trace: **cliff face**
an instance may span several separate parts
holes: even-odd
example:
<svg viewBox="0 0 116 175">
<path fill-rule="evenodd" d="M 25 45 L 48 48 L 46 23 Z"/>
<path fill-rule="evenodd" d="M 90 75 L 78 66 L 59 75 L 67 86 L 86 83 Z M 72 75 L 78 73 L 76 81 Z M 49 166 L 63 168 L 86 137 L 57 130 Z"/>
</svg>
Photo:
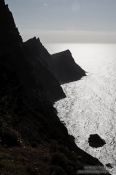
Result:
<svg viewBox="0 0 116 175">
<path fill-rule="evenodd" d="M 52 55 L 52 60 L 51 69 L 52 71 L 55 75 L 61 84 L 67 83 L 79 80 L 80 79 L 84 76 L 86 75 L 86 73 L 80 66 L 76 64 L 74 60 L 70 51 L 68 50 L 58 53 Z"/>
<path fill-rule="evenodd" d="M 46 54 L 42 49 L 41 51 L 41 47 L 38 47 L 38 40 L 34 39 L 26 42 L 27 43 L 23 43 L 20 35 L 17 28 L 16 27 L 12 14 L 9 10 L 7 5 L 5 5 L 3 1 L 1 1 L 0 20 L 1 25 L 0 30 L 0 34 L 1 38 L 0 43 L 1 52 L 0 53 L 2 58 L 1 59 L 2 64 L 5 65 L 7 64 L 8 67 L 17 74 L 18 78 L 25 90 L 26 95 L 29 96 L 33 93 L 31 92 L 34 91 L 38 89 L 45 91 L 44 92 L 51 102 L 55 102 L 55 101 L 65 97 L 65 95 L 58 82 L 49 70 L 48 70 L 46 65 L 41 62 L 41 57 L 47 56 L 46 55 Z M 39 50 L 38 54 L 37 50 Z M 38 59 L 37 61 L 37 57 L 38 55 Z"/>
<path fill-rule="evenodd" d="M 12 48 L 13 49 L 20 46 L 22 42 L 22 39 L 15 24 L 12 14 L 9 10 L 8 5 L 5 5 L 4 1 L 2 0 L 0 2 L 0 47 L 1 49 L 0 54 L 8 52 L 10 52 Z"/>
<path fill-rule="evenodd" d="M 35 37 L 31 39 L 30 39 L 27 41 L 23 43 L 24 47 L 28 52 L 30 54 L 32 55 L 30 56 L 35 56 L 42 64 L 48 68 L 49 65 L 50 67 L 51 61 L 51 56 L 47 50 L 42 44 L 39 38 L 35 39 L 37 38 Z"/>
<path fill-rule="evenodd" d="M 75 145 L 74 138 L 68 134 L 67 130 L 64 125 L 57 116 L 57 111 L 52 107 L 53 99 L 61 98 L 64 95 L 57 81 L 49 70 L 45 59 L 40 59 L 46 56 L 47 52 L 44 52 L 41 47 L 39 48 L 34 45 L 33 41 L 36 43 L 36 40 L 32 40 L 33 44 L 27 43 L 23 43 L 15 24 L 11 13 L 3 0 L 0 3 L 0 25 L 2 29 L 0 32 L 0 50 L 2 54 L 0 54 L 0 174 L 13 175 L 19 174 L 30 175 L 55 175 L 59 174 L 70 175 L 74 175 L 79 174 L 79 170 L 84 171 L 84 168 L 91 165 L 93 167 L 100 166 L 103 168 L 102 164 L 97 160 L 80 149 Z M 55 97 L 55 89 L 57 93 Z M 6 41 L 8 36 L 8 42 Z M 48 88 L 50 88 L 48 92 Z"/>
<path fill-rule="evenodd" d="M 27 60 L 24 56 L 23 52 L 22 51 L 22 43 L 23 45 L 22 39 L 16 26 L 11 12 L 10 11 L 7 4 L 6 6 L 3 0 L 1 1 L 0 2 L 0 66 L 1 66 L 0 68 L 3 73 L 1 72 L 1 76 L 4 74 L 2 73 L 7 74 L 9 74 L 10 77 L 10 72 L 12 72 L 12 75 L 16 76 L 22 86 L 25 90 L 26 93 L 28 90 L 28 94 L 30 93 L 32 85 L 31 84 L 35 85 L 34 79 L 33 78 L 31 74 L 31 65 L 28 64 Z M 7 77 L 7 75 L 5 75 L 6 82 L 6 87 L 8 87 L 7 84 L 9 80 L 9 82 L 12 80 L 6 78 Z M 30 79 L 30 80 L 27 79 L 27 75 Z M 4 72 L 4 70 L 8 70 L 5 73 Z M 10 78 L 13 79 L 13 77 Z M 5 84 L 5 81 L 4 79 L 4 81 Z"/>
<path fill-rule="evenodd" d="M 24 47 L 26 50 L 28 54 L 29 57 L 29 54 L 32 58 L 34 56 L 36 57 L 36 61 L 41 62 L 41 64 L 45 66 L 52 74 L 57 80 L 59 83 L 60 84 L 68 83 L 71 82 L 76 81 L 80 79 L 84 76 L 86 76 L 86 72 L 78 65 L 75 62 L 70 51 L 68 50 L 58 53 L 51 55 L 50 54 L 47 50 L 42 44 L 39 39 L 33 38 L 24 43 Z"/>
<path fill-rule="evenodd" d="M 28 59 L 29 64 L 33 66 L 33 74 L 36 80 L 36 82 L 39 86 L 41 84 L 43 88 L 43 91 L 46 92 L 47 97 L 51 100 L 50 101 L 54 102 L 63 98 L 65 98 L 65 95 L 59 83 L 52 72 L 50 71 L 49 66 L 45 59 L 50 60 L 50 55 L 47 51 L 42 45 L 39 39 L 34 38 L 27 41 L 28 42 L 23 43 L 23 47 L 25 56 L 29 58 Z"/>
</svg>

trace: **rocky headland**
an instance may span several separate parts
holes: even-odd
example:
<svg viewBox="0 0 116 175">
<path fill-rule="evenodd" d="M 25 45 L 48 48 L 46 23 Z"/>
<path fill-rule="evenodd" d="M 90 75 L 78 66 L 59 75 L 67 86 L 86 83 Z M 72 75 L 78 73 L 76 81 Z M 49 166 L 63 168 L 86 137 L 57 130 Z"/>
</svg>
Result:
<svg viewBox="0 0 116 175">
<path fill-rule="evenodd" d="M 51 69 L 53 73 L 61 84 L 63 84 L 79 80 L 84 76 L 86 76 L 86 72 L 78 65 L 75 62 L 73 57 L 72 56 L 71 52 L 69 50 L 65 50 L 65 51 L 58 53 L 53 54 L 51 58 L 52 58 L 51 62 L 52 62 L 50 66 L 51 66 Z"/>
<path fill-rule="evenodd" d="M 39 39 L 33 38 L 24 43 L 16 26 L 11 12 L 3 0 L 1 0 L 0 3 L 0 174 L 11 175 L 68 175 L 85 174 L 85 172 L 93 171 L 93 175 L 96 174 L 96 169 L 99 168 L 99 174 L 108 174 L 101 163 L 95 158 L 94 158 L 76 146 L 73 136 L 69 135 L 65 125 L 61 122 L 57 116 L 57 111 L 53 106 L 54 102 L 62 98 L 66 98 L 60 84 L 72 81 L 74 71 L 68 81 L 68 78 L 66 70 L 62 70 L 62 75 L 59 75 L 60 64 L 67 64 L 66 69 L 70 71 L 76 66 L 73 60 L 72 61 L 73 65 L 69 65 L 71 53 L 68 51 L 54 55 L 50 55 L 41 43 Z M 81 67 L 78 72 L 78 67 L 77 65 L 76 76 L 79 77 L 85 75 L 84 71 L 81 72 Z M 55 68 L 52 72 L 52 64 L 56 65 Z M 61 76 L 65 74 L 62 80 Z M 56 69 L 58 63 L 58 71 Z M 66 60 L 69 58 L 68 63 Z"/>
</svg>

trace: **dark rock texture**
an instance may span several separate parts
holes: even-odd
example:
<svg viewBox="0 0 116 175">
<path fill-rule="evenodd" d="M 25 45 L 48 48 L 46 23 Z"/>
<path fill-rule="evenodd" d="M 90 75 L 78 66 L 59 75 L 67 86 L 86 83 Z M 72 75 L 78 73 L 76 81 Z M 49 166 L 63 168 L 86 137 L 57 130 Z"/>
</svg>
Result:
<svg viewBox="0 0 116 175">
<path fill-rule="evenodd" d="M 19 47 L 22 42 L 22 39 L 15 24 L 12 14 L 9 10 L 8 5 L 5 5 L 4 1 L 2 0 L 0 2 L 0 56 L 2 53 L 11 52 L 11 49 L 13 49 L 17 47 Z"/>
<path fill-rule="evenodd" d="M 86 73 L 80 66 L 76 64 L 74 60 L 70 51 L 68 50 L 58 53 L 52 55 L 52 60 L 51 69 L 52 71 L 55 75 L 58 80 L 61 84 L 67 83 L 79 80 L 80 79 L 84 76 L 86 75 Z"/>
<path fill-rule="evenodd" d="M 24 47 L 28 52 L 30 54 L 32 55 L 30 56 L 35 56 L 42 64 L 48 68 L 49 68 L 49 67 L 51 64 L 51 56 L 47 50 L 42 44 L 39 38 L 35 39 L 37 38 L 35 37 L 31 39 L 30 39 L 23 43 Z"/>
<path fill-rule="evenodd" d="M 33 74 L 36 80 L 36 82 L 39 86 L 41 84 L 43 88 L 43 91 L 45 91 L 48 98 L 53 102 L 54 102 L 63 98 L 65 98 L 65 95 L 59 83 L 55 77 L 49 69 L 49 67 L 47 63 L 44 58 L 50 60 L 49 58 L 51 57 L 47 51 L 41 43 L 39 39 L 33 38 L 23 43 L 24 54 L 28 57 L 28 60 L 29 64 L 33 66 Z"/>
<path fill-rule="evenodd" d="M 105 165 L 107 166 L 107 167 L 111 169 L 113 168 L 112 164 L 109 163 Z"/>
<path fill-rule="evenodd" d="M 78 65 L 75 62 L 70 51 L 68 50 L 58 53 L 52 55 L 51 56 L 47 50 L 42 44 L 39 39 L 33 38 L 24 43 L 24 47 L 30 55 L 35 56 L 37 60 L 41 62 L 41 64 L 45 66 L 54 76 L 58 81 L 61 84 L 67 83 L 79 80 L 80 79 L 84 76 L 86 76 L 86 72 Z"/>
<path fill-rule="evenodd" d="M 98 148 L 104 146 L 106 144 L 105 140 L 104 140 L 97 134 L 91 134 L 88 141 L 90 146 L 94 148 Z"/>
<path fill-rule="evenodd" d="M 104 167 L 96 158 L 94 158 L 76 146 L 73 137 L 69 135 L 67 129 L 57 116 L 57 111 L 53 107 L 53 101 L 64 95 L 57 81 L 49 70 L 46 62 L 44 62 L 40 55 L 36 51 L 36 45 L 27 43 L 23 43 L 19 33 L 15 25 L 13 17 L 7 6 L 3 0 L 0 3 L 0 27 L 0 50 L 0 174 L 11 175 L 53 175 L 57 174 L 76 175 L 78 170 L 84 170 L 85 166 L 90 166 L 94 167 L 99 166 Z M 43 49 L 43 52 L 40 46 L 42 57 L 47 56 Z M 54 87 L 58 94 L 56 97 L 52 87 Z M 42 80 L 44 76 L 46 83 Z M 47 90 L 46 86 L 52 89 Z M 35 40 L 31 40 L 32 44 Z"/>
<path fill-rule="evenodd" d="M 51 72 L 47 69 L 47 65 L 43 64 L 44 61 L 41 62 L 42 58 L 41 59 L 43 53 L 43 57 L 46 56 L 46 52 L 43 51 L 45 50 L 41 50 L 41 47 L 38 47 L 38 43 L 40 43 L 40 41 L 35 39 L 30 40 L 25 43 L 23 43 L 20 35 L 17 28 L 16 27 L 12 14 L 9 10 L 7 5 L 2 5 L 5 3 L 1 3 L 0 18 L 1 25 L 0 30 L 0 34 L 1 38 L 0 43 L 1 53 L 0 51 L 1 57 L 1 61 L 3 65 L 8 65 L 6 66 L 17 74 L 22 85 L 25 89 L 25 92 L 29 97 L 32 93 L 32 91 L 38 88 L 43 88 L 43 90 L 46 94 L 50 101 L 54 102 L 60 99 L 65 97 L 65 95 L 59 83 L 55 78 Z M 38 54 L 37 50 L 39 50 Z"/>
</svg>

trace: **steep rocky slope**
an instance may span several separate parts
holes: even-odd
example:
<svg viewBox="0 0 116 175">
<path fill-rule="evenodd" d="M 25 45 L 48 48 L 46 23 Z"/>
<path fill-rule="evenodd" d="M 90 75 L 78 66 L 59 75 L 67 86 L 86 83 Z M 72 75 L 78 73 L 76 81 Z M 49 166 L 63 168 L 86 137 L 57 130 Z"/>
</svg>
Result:
<svg viewBox="0 0 116 175">
<path fill-rule="evenodd" d="M 86 76 L 86 72 L 78 65 L 75 62 L 73 57 L 72 56 L 71 52 L 68 50 L 62 51 L 64 52 L 56 53 L 51 55 L 47 50 L 42 44 L 38 37 L 38 39 L 34 38 L 30 39 L 23 44 L 24 46 L 24 48 L 27 52 L 29 58 L 30 56 L 33 58 L 35 56 L 36 59 L 32 59 L 34 60 L 32 61 L 37 61 L 37 60 L 49 70 L 54 76 L 58 81 L 61 84 L 67 83 L 79 80 L 80 79 L 84 76 Z"/>
<path fill-rule="evenodd" d="M 63 92 L 62 88 L 60 87 L 60 83 L 58 81 L 55 77 L 50 70 L 48 65 L 44 58 L 50 60 L 50 55 L 47 51 L 42 45 L 39 39 L 33 38 L 23 43 L 23 51 L 26 57 L 28 57 L 28 60 L 29 64 L 33 66 L 33 72 L 32 72 L 35 79 L 36 79 L 36 83 L 39 85 L 41 84 L 44 92 L 45 90 L 46 92 L 46 94 L 50 101 L 54 102 L 62 98 L 65 98 L 65 94 Z"/>
<path fill-rule="evenodd" d="M 68 50 L 58 53 L 52 55 L 52 61 L 51 68 L 56 77 L 59 81 L 62 84 L 71 82 L 76 81 L 80 79 L 84 76 L 86 75 L 86 73 L 80 66 L 76 64 L 74 60 L 70 51 Z"/>
<path fill-rule="evenodd" d="M 87 167 L 91 167 L 94 175 L 96 172 L 96 166 L 100 168 L 100 173 L 102 174 L 106 173 L 101 163 L 96 159 L 77 147 L 72 136 L 69 135 L 67 130 L 63 123 L 62 124 L 57 116 L 57 112 L 53 106 L 53 101 L 62 98 L 64 94 L 58 82 L 54 77 L 44 62 L 39 60 L 33 52 L 29 52 L 29 45 L 22 42 L 20 35 L 15 25 L 13 17 L 7 6 L 2 0 L 0 2 L 0 26 L 2 26 L 0 30 L 0 93 L 0 174 L 11 175 L 56 175 L 60 174 L 69 175 L 75 175 L 87 171 Z M 49 90 L 45 87 L 47 83 L 43 81 L 47 81 Z M 54 87 L 56 91 L 52 91 Z"/>
</svg>

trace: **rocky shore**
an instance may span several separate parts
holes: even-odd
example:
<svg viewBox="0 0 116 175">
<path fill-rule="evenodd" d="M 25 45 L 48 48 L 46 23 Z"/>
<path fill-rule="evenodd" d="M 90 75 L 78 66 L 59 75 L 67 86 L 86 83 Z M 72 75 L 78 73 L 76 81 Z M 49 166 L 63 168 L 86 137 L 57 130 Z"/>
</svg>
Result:
<svg viewBox="0 0 116 175">
<path fill-rule="evenodd" d="M 0 174 L 9 175 L 67 175 L 86 174 L 91 171 L 93 175 L 96 174 L 96 170 L 100 174 L 108 174 L 101 163 L 95 158 L 94 158 L 76 146 L 73 136 L 69 135 L 65 125 L 60 120 L 57 115 L 57 110 L 53 107 L 53 103 L 66 96 L 60 85 L 66 82 L 74 81 L 85 75 L 85 71 L 75 64 L 72 58 L 71 53 L 68 51 L 51 56 L 41 43 L 39 39 L 33 38 L 24 43 L 16 26 L 11 12 L 3 0 L 1 0 L 0 3 Z M 72 72 L 72 76 L 68 80 L 67 71 L 63 69 L 62 75 L 59 75 L 60 65 L 63 64 L 67 64 L 67 70 L 72 71 L 70 66 L 76 70 L 76 72 Z M 75 73 L 75 80 L 71 79 Z M 55 65 L 55 69 L 51 70 L 53 65 Z M 63 58 L 64 61 L 60 60 Z M 65 60 L 68 59 L 68 62 Z"/>
</svg>

